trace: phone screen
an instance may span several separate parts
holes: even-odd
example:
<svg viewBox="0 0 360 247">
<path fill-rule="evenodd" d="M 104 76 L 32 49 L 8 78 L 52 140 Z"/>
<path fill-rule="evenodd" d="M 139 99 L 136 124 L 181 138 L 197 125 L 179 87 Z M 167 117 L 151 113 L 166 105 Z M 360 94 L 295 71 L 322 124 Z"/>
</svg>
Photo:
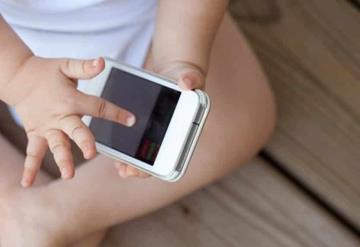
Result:
<svg viewBox="0 0 360 247">
<path fill-rule="evenodd" d="M 180 96 L 180 92 L 118 69 L 112 68 L 103 91 L 101 97 L 132 112 L 136 117 L 136 124 L 129 128 L 113 122 L 97 118 L 93 118 L 90 124 L 90 128 L 94 134 L 97 142 L 110 147 L 116 150 L 143 161 L 149 165 L 153 165 L 159 149 L 161 145 Z"/>
</svg>

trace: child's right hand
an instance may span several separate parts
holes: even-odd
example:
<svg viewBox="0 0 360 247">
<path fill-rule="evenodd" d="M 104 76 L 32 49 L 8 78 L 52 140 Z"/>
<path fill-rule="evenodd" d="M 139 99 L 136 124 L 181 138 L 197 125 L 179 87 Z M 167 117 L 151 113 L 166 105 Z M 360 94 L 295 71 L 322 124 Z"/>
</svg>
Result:
<svg viewBox="0 0 360 247">
<path fill-rule="evenodd" d="M 104 59 L 88 60 L 60 59 L 48 59 L 30 56 L 21 66 L 3 91 L 7 95 L 2 95 L 2 99 L 9 104 L 14 106 L 22 121 L 28 138 L 28 143 L 22 181 L 22 186 L 27 187 L 32 185 L 39 169 L 47 149 L 49 147 L 61 172 L 62 178 L 71 178 L 74 174 L 74 167 L 69 138 L 77 144 L 82 151 L 84 158 L 89 159 L 95 156 L 96 152 L 94 137 L 89 129 L 81 120 L 82 115 L 89 115 L 117 122 L 124 125 L 130 126 L 135 123 L 135 116 L 127 111 L 98 97 L 87 95 L 76 89 L 78 79 L 89 79 L 99 74 L 104 68 Z"/>
</svg>

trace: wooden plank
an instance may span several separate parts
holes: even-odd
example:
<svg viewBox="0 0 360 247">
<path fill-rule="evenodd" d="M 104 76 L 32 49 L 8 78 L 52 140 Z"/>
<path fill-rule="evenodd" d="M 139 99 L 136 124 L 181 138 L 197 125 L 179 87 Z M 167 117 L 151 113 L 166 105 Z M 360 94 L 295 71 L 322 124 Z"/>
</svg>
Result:
<svg viewBox="0 0 360 247">
<path fill-rule="evenodd" d="M 116 246 L 131 247 L 145 246 L 149 247 L 168 246 L 181 247 L 190 246 L 223 247 L 256 246 L 260 247 L 299 246 L 315 247 L 328 246 L 359 246 L 360 242 L 344 228 L 290 182 L 276 172 L 273 168 L 263 161 L 258 159 L 227 178 L 182 200 L 178 203 L 142 218 L 116 227 L 108 236 L 103 246 L 108 247 Z"/>
<path fill-rule="evenodd" d="M 276 132 L 271 142 L 265 149 L 304 182 L 355 225 L 360 228 L 360 86 L 360 12 L 349 1 L 326 0 L 259 0 L 255 3 L 251 0 L 237 0 L 232 3 L 232 11 L 254 47 L 262 62 L 277 96 L 279 108 L 279 120 Z M 263 16 L 273 16 L 266 25 L 260 21 Z M 247 12 L 258 14 L 256 18 L 243 18 Z M 272 5 L 265 12 L 262 4 Z M 268 11 L 276 11 L 277 15 Z M 247 5 L 253 5 L 248 10 Z M 260 6 L 258 11 L 253 10 Z"/>
</svg>

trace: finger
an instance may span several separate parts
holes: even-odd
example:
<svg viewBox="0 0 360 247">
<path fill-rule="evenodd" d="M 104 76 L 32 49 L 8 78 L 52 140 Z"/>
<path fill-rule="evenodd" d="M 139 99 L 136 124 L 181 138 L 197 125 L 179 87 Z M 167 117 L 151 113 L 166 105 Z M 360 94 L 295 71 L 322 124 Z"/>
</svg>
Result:
<svg viewBox="0 0 360 247">
<path fill-rule="evenodd" d="M 119 123 L 126 126 L 130 127 L 134 125 L 136 121 L 136 119 L 134 115 L 128 111 L 105 100 L 96 96 L 88 95 L 80 93 L 79 102 L 82 103 L 78 105 L 76 110 L 81 114 L 86 115 L 90 115 L 94 117 L 101 118 L 111 121 Z"/>
<path fill-rule="evenodd" d="M 47 144 L 45 139 L 41 137 L 34 135 L 28 135 L 28 141 L 24 166 L 24 169 L 21 183 L 23 187 L 28 187 L 32 185 L 35 179 L 37 173 L 41 166 L 42 161 L 45 155 L 47 148 Z"/>
<path fill-rule="evenodd" d="M 131 166 L 127 165 L 126 170 L 126 177 L 133 177 L 146 178 L 150 176 L 150 175 L 146 173 L 141 171 L 138 169 Z"/>
<path fill-rule="evenodd" d="M 71 145 L 68 138 L 62 131 L 58 130 L 50 130 L 46 132 L 46 138 L 51 152 L 52 152 L 55 161 L 60 170 L 61 174 L 62 179 L 68 179 L 73 177 L 74 175 L 74 167 L 73 158 L 71 150 Z"/>
<path fill-rule="evenodd" d="M 124 178 L 128 177 L 126 175 L 126 169 L 127 165 L 121 162 L 115 162 L 115 166 L 117 170 L 120 177 Z"/>
<path fill-rule="evenodd" d="M 138 177 L 141 178 L 148 178 L 152 176 L 149 174 L 139 170 L 139 174 Z"/>
<path fill-rule="evenodd" d="M 70 139 L 72 139 L 81 150 L 85 159 L 89 159 L 93 158 L 96 154 L 95 138 L 89 128 L 82 122 L 78 116 L 70 116 L 65 118 L 60 121 L 60 127 L 66 134 Z"/>
<path fill-rule="evenodd" d="M 187 71 L 183 73 L 178 81 L 179 86 L 184 89 L 188 90 L 197 89 L 203 89 L 205 84 L 205 78 L 201 73 L 201 72 L 194 70 L 190 70 L 192 71 Z"/>
<path fill-rule="evenodd" d="M 132 177 L 136 177 L 145 178 L 150 177 L 150 175 L 135 168 L 122 162 L 118 161 L 115 162 L 115 167 L 117 168 L 119 176 L 123 178 Z"/>
<path fill-rule="evenodd" d="M 158 73 L 170 78 L 172 78 L 177 81 L 178 84 L 181 88 L 186 90 L 199 88 L 203 88 L 205 83 L 205 72 L 202 68 L 197 65 L 188 62 L 180 61 L 173 61 L 171 62 L 165 63 L 155 67 L 154 70 Z"/>
<path fill-rule="evenodd" d="M 77 79 L 89 79 L 97 75 L 103 70 L 105 66 L 105 62 L 103 58 L 98 58 L 96 59 L 89 60 L 71 59 L 62 59 L 60 63 L 60 71 L 65 75 L 70 78 Z"/>
</svg>

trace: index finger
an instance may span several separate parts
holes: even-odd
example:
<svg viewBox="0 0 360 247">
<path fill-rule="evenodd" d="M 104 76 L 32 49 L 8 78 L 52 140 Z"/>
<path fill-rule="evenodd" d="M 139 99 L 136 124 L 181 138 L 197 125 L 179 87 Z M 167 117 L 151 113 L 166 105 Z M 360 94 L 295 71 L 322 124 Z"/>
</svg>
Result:
<svg viewBox="0 0 360 247">
<path fill-rule="evenodd" d="M 136 121 L 134 114 L 114 104 L 99 97 L 80 93 L 79 99 L 79 103 L 77 111 L 81 114 L 85 115 L 89 115 L 94 117 L 101 118 L 111 121 L 119 123 L 126 126 L 130 127 L 134 125 Z"/>
</svg>

